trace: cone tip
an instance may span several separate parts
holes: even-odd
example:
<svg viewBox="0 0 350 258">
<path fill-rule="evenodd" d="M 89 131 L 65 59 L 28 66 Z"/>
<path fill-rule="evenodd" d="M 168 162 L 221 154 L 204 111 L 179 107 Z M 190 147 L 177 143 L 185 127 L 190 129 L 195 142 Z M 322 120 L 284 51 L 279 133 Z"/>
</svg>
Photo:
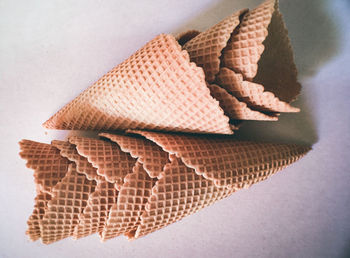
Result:
<svg viewBox="0 0 350 258">
<path fill-rule="evenodd" d="M 47 129 L 53 129 L 52 120 L 51 118 L 49 119 L 42 124 L 43 127 Z"/>
</svg>

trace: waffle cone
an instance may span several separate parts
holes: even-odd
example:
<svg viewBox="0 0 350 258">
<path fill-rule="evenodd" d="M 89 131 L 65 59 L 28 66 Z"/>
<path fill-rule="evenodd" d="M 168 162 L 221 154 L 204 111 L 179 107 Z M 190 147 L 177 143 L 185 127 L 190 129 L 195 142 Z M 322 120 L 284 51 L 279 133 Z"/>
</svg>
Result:
<svg viewBox="0 0 350 258">
<path fill-rule="evenodd" d="M 212 136 L 208 137 L 177 134 L 150 132 L 146 131 L 130 130 L 131 133 L 139 134 L 154 142 L 167 152 L 180 157 L 184 164 L 190 168 L 194 168 L 196 173 L 208 179 L 213 180 L 216 186 L 240 189 L 262 180 L 282 169 L 304 156 L 310 149 L 310 147 L 293 144 L 258 143 L 242 141 L 236 141 L 232 137 Z"/>
<path fill-rule="evenodd" d="M 253 80 L 255 82 L 264 86 L 265 90 L 273 93 L 281 100 L 287 102 L 291 102 L 296 99 L 300 92 L 301 86 L 297 79 L 297 70 L 295 65 L 293 52 L 287 30 L 284 23 L 282 15 L 278 9 L 278 1 L 275 2 L 275 10 L 273 13 L 268 29 L 269 33 L 264 42 L 265 50 L 262 54 L 258 64 L 258 68 L 257 73 Z"/>
<path fill-rule="evenodd" d="M 245 80 L 251 80 L 264 86 L 266 90 L 271 92 L 277 96 L 280 100 L 287 102 L 293 101 L 299 93 L 300 89 L 300 85 L 297 81 L 297 74 L 292 51 L 287 31 L 284 24 L 282 16 L 278 9 L 278 0 L 267 0 L 256 8 L 245 15 L 236 33 L 233 34 L 222 54 L 222 66 L 242 74 Z"/>
<path fill-rule="evenodd" d="M 169 160 L 168 153 L 164 152 L 159 146 L 154 143 L 150 141 L 146 141 L 142 138 L 130 137 L 131 136 L 102 133 L 101 132 L 100 136 L 105 137 L 116 143 L 120 146 L 121 150 L 125 152 L 130 154 L 133 158 L 137 158 L 139 162 L 143 165 L 143 167 L 151 178 L 159 177 L 162 171 L 164 166 Z"/>
<path fill-rule="evenodd" d="M 220 106 L 225 110 L 225 114 L 229 116 L 231 119 L 246 120 L 252 120 L 271 121 L 275 121 L 279 119 L 276 116 L 268 115 L 261 112 L 250 109 L 245 102 L 242 102 L 222 88 L 214 84 L 208 86 L 210 89 L 212 96 L 219 100 Z"/>
<path fill-rule="evenodd" d="M 241 10 L 228 17 L 209 29 L 201 33 L 186 43 L 183 47 L 190 54 L 191 61 L 195 62 L 198 66 L 202 67 L 206 75 L 206 79 L 209 83 L 215 81 L 215 75 L 219 72 L 220 64 L 220 58 L 222 50 L 224 49 L 233 32 L 240 22 L 240 16 L 244 14 L 248 10 Z"/>
<path fill-rule="evenodd" d="M 259 84 L 248 81 L 243 80 L 243 76 L 225 67 L 222 67 L 219 72 L 216 80 L 219 85 L 225 89 L 234 96 L 246 103 L 250 107 L 257 110 L 264 112 L 299 112 L 300 110 L 283 101 L 279 100 L 272 92 L 265 91 L 264 86 Z"/>
<path fill-rule="evenodd" d="M 123 179 L 127 174 L 131 172 L 136 160 L 132 158 L 129 154 L 122 151 L 117 144 L 101 140 L 81 137 L 70 137 L 69 142 L 75 145 L 77 150 L 79 154 L 87 159 L 97 170 L 97 175 L 104 177 L 105 180 L 111 183 L 116 183 L 119 188 L 123 183 Z"/>
<path fill-rule="evenodd" d="M 189 61 L 189 57 L 186 51 L 182 51 L 180 46 L 173 36 L 162 34 L 153 39 L 129 58 L 109 72 L 89 88 L 68 104 L 43 124 L 46 128 L 55 129 L 76 129 L 105 130 L 134 128 L 191 132 L 200 132 L 232 134 L 228 123 L 228 119 L 224 114 L 217 101 L 212 98 L 206 85 L 203 70 Z"/>
<path fill-rule="evenodd" d="M 47 193 L 38 193 L 36 197 L 35 198 L 35 202 L 33 211 L 27 222 L 28 228 L 26 232 L 30 240 L 35 241 L 41 238 L 41 233 L 42 219 L 45 213 L 45 209 L 47 208 L 47 204 L 51 199 L 51 194 Z"/>
<path fill-rule="evenodd" d="M 179 220 L 188 215 L 192 214 L 209 205 L 210 205 L 234 192 L 234 190 L 225 188 L 217 188 L 212 181 L 196 174 L 193 169 L 190 168 L 183 164 L 179 158 L 173 157 L 172 162 L 166 165 L 160 178 L 156 183 L 152 190 L 152 194 L 147 203 L 145 209 L 141 217 L 141 222 L 135 233 L 135 238 L 140 237 L 159 229 Z"/>
<path fill-rule="evenodd" d="M 51 145 L 55 146 L 56 148 L 60 150 L 60 155 L 68 159 L 76 164 L 76 171 L 79 173 L 83 174 L 90 180 L 102 180 L 103 177 L 98 175 L 97 173 L 97 169 L 94 167 L 92 165 L 88 160 L 88 159 L 83 156 L 80 155 L 76 149 L 75 145 L 65 141 L 61 141 L 55 140 L 51 142 Z"/>
<path fill-rule="evenodd" d="M 104 137 L 114 142 L 72 136 L 69 143 L 53 141 L 56 146 L 71 149 L 74 145 L 78 153 L 99 170 L 104 171 L 99 180 L 88 179 L 84 172 L 78 173 L 74 163 L 69 163 L 68 172 L 50 189 L 50 193 L 38 193 L 34 210 L 28 221 L 27 233 L 32 240 L 40 239 L 47 244 L 71 236 L 78 238 L 94 233 L 99 233 L 103 241 L 122 234 L 131 239 L 138 238 L 163 227 L 199 210 L 229 195 L 235 191 L 265 179 L 302 157 L 311 148 L 297 145 L 258 143 L 235 141 L 232 137 L 215 135 L 205 136 L 163 133 L 135 130 L 130 130 L 129 135 L 100 134 Z M 120 178 L 121 184 L 105 181 L 105 175 L 111 175 L 106 169 L 114 168 L 113 174 Z M 29 143 L 35 151 L 41 144 L 23 140 L 20 146 L 28 146 L 24 143 Z M 49 174 L 58 175 L 59 166 L 51 166 Z M 44 155 L 35 155 L 31 163 L 36 164 Z M 130 158 L 130 164 L 120 159 L 121 153 Z M 43 145 L 49 153 L 52 150 L 45 145 Z M 129 165 L 133 170 L 124 169 Z M 27 152 L 31 152 L 30 148 L 26 147 Z M 67 152 L 61 151 L 63 156 Z M 51 181 L 46 181 L 51 185 Z"/>
<path fill-rule="evenodd" d="M 156 180 L 149 177 L 148 173 L 143 168 L 141 163 L 137 162 L 132 173 L 127 175 L 124 180 L 124 183 L 120 190 L 117 203 L 112 206 L 107 224 L 102 233 L 102 240 L 104 241 L 122 234 L 133 235 L 140 223 L 139 217 L 144 209 L 145 204 L 146 204 L 151 193 L 152 188 Z"/>
<path fill-rule="evenodd" d="M 253 79 L 257 72 L 258 62 L 264 50 L 264 46 L 263 43 L 268 34 L 268 26 L 271 20 L 272 15 L 275 9 L 275 0 L 267 0 L 251 11 L 246 14 L 243 18 L 239 28 L 229 41 L 226 47 L 223 51 L 222 60 L 224 66 L 243 74 L 245 78 Z"/>
<path fill-rule="evenodd" d="M 53 187 L 66 175 L 69 163 L 69 160 L 65 158 L 60 155 L 60 151 L 55 147 L 48 144 L 40 143 L 28 140 L 23 140 L 19 143 L 21 152 L 19 154 L 21 158 L 27 160 L 26 166 L 29 168 L 34 170 L 34 178 L 36 186 L 38 190 L 43 192 L 50 193 Z"/>
<path fill-rule="evenodd" d="M 79 215 L 86 205 L 89 195 L 93 192 L 96 185 L 95 181 L 88 180 L 85 176 L 77 173 L 75 169 L 75 165 L 70 164 L 66 176 L 52 188 L 52 199 L 48 202 L 46 210 L 42 220 L 41 237 L 43 243 L 48 244 L 65 238 L 73 235 L 74 228 L 79 223 Z"/>
<path fill-rule="evenodd" d="M 105 228 L 111 207 L 115 204 L 118 196 L 118 192 L 114 184 L 104 181 L 99 181 L 93 193 L 91 193 L 87 202 L 87 205 L 84 210 L 79 216 L 79 224 L 75 227 L 73 235 L 74 238 L 77 239 L 96 233 L 102 233 L 102 230 Z"/>
</svg>

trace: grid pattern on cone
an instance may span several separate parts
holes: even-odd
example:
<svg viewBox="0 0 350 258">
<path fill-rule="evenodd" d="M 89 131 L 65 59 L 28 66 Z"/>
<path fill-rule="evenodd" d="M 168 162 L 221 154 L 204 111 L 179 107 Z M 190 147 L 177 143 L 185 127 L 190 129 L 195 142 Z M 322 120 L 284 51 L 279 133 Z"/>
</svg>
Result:
<svg viewBox="0 0 350 258">
<path fill-rule="evenodd" d="M 202 67 L 205 73 L 206 79 L 209 82 L 214 82 L 215 76 L 219 71 L 221 51 L 222 52 L 235 28 L 239 25 L 240 20 L 239 19 L 240 15 L 247 11 L 246 10 L 242 10 L 228 17 L 214 26 L 198 35 L 191 40 L 186 43 L 183 47 L 189 53 L 191 60 L 197 64 L 197 65 Z"/>
<path fill-rule="evenodd" d="M 112 206 L 107 224 L 102 233 L 102 240 L 107 240 L 122 234 L 133 234 L 140 222 L 139 218 L 143 211 L 146 203 L 151 193 L 152 188 L 156 180 L 149 177 L 147 172 L 143 168 L 141 163 L 137 162 L 133 170 L 133 173 L 129 174 L 125 177 L 125 182 L 120 190 L 117 203 Z"/>
<path fill-rule="evenodd" d="M 145 208 L 145 212 L 141 215 L 141 223 L 136 232 L 135 238 L 145 235 L 177 221 L 188 215 L 192 214 L 209 205 L 210 205 L 234 192 L 234 189 L 220 188 L 216 187 L 212 181 L 196 174 L 193 169 L 190 168 L 183 164 L 180 159 L 174 158 L 171 162 L 166 165 L 161 177 L 156 183 L 152 190 L 152 194 Z"/>
<path fill-rule="evenodd" d="M 47 204 L 51 199 L 51 195 L 47 193 L 38 193 L 36 197 L 35 198 L 35 203 L 33 211 L 27 222 L 28 227 L 26 231 L 26 233 L 32 241 L 34 241 L 38 240 L 41 236 L 41 232 L 40 228 L 42 219 L 45 213 L 45 209 L 47 208 Z"/>
<path fill-rule="evenodd" d="M 48 144 L 41 143 L 28 140 L 23 140 L 19 143 L 21 152 L 19 153 L 20 157 L 27 161 L 26 166 L 29 168 L 34 170 L 34 178 L 37 188 L 41 191 L 45 192 L 50 193 L 51 189 L 66 175 L 68 167 L 70 161 L 60 155 L 60 151 L 56 148 Z"/>
<path fill-rule="evenodd" d="M 226 47 L 223 51 L 222 60 L 224 66 L 241 73 L 248 79 L 253 79 L 257 73 L 259 59 L 264 50 L 263 42 L 268 34 L 268 26 L 275 8 L 275 0 L 267 0 L 256 8 L 245 15 L 240 25 L 239 31 L 229 40 Z"/>
<path fill-rule="evenodd" d="M 90 180 L 101 180 L 104 178 L 97 174 L 97 169 L 94 167 L 92 165 L 86 158 L 82 156 L 77 152 L 76 147 L 75 145 L 65 141 L 61 141 L 55 140 L 50 143 L 61 151 L 60 152 L 61 156 L 65 157 L 76 164 L 76 171 L 79 173 L 86 175 L 86 177 Z"/>
<path fill-rule="evenodd" d="M 183 51 L 173 36 L 161 34 L 152 40 L 126 60 L 105 75 L 93 85 L 82 93 L 74 100 L 59 111 L 44 124 L 45 128 L 58 129 L 84 129 L 105 130 L 134 128 L 173 131 L 233 134 L 228 124 L 229 120 L 224 114 L 217 101 L 210 96 L 210 92 L 205 83 L 205 76 L 202 69 L 189 61 L 188 53 Z"/>
<path fill-rule="evenodd" d="M 234 141 L 232 137 L 217 135 L 205 136 L 201 135 L 171 134 L 133 130 L 128 132 L 142 135 L 159 146 L 169 154 L 169 162 L 165 165 L 159 177 L 151 179 L 141 163 L 137 162 L 130 173 L 125 176 L 119 193 L 112 183 L 98 181 L 98 187 L 95 180 L 88 180 L 85 175 L 77 173 L 75 164 L 71 163 L 65 177 L 53 187 L 51 192 L 41 197 L 43 193 L 39 191 L 33 213 L 29 219 L 27 233 L 32 240 L 42 238 L 43 243 L 49 244 L 69 236 L 80 238 L 98 231 L 103 241 L 122 234 L 130 238 L 136 238 L 147 234 L 185 217 L 216 201 L 225 197 L 237 190 L 246 187 L 263 180 L 305 155 L 310 148 L 291 144 L 272 144 Z"/>
<path fill-rule="evenodd" d="M 245 102 L 242 102 L 222 88 L 214 84 L 208 86 L 210 89 L 212 96 L 220 101 L 220 106 L 224 109 L 226 114 L 232 119 L 245 120 L 252 120 L 271 121 L 275 121 L 279 119 L 275 116 L 269 115 L 250 109 Z"/>
<path fill-rule="evenodd" d="M 142 163 L 143 167 L 151 178 L 158 177 L 162 171 L 164 166 L 169 160 L 168 153 L 163 151 L 160 147 L 151 141 L 145 140 L 144 138 L 140 138 L 122 135 L 119 135 L 103 133 L 99 136 L 105 137 L 116 143 L 120 146 L 121 150 L 130 154 L 133 158 L 138 158 L 138 162 Z"/>
<path fill-rule="evenodd" d="M 132 132 L 140 134 L 156 143 L 166 151 L 180 157 L 187 166 L 195 169 L 196 173 L 214 181 L 215 185 L 222 187 L 226 186 L 230 188 L 240 188 L 251 185 L 252 183 L 263 180 L 268 176 L 284 168 L 297 160 L 306 154 L 311 149 L 309 147 L 291 144 L 254 143 L 254 142 L 235 141 L 232 137 L 216 136 L 205 137 L 151 132 L 133 130 Z"/>
<path fill-rule="evenodd" d="M 73 238 L 78 239 L 98 232 L 101 233 L 106 224 L 111 206 L 116 203 L 118 192 L 114 184 L 104 181 L 99 181 L 96 187 L 94 192 L 90 195 L 88 200 L 87 205 L 84 210 L 79 216 L 79 222 L 78 226 L 74 228 Z"/>
<path fill-rule="evenodd" d="M 85 175 L 78 174 L 75 169 L 75 165 L 70 164 L 67 174 L 52 190 L 52 198 L 48 203 L 48 207 L 42 221 L 42 243 L 48 244 L 65 238 L 73 235 L 74 227 L 78 224 L 79 220 L 78 216 L 83 210 L 86 205 L 89 196 L 94 190 L 96 183 L 94 180 L 88 180 Z"/>
<path fill-rule="evenodd" d="M 115 183 L 119 186 L 122 185 L 123 178 L 128 174 L 132 172 L 132 169 L 135 164 L 136 159 L 132 158 L 129 154 L 122 151 L 117 144 L 107 141 L 95 139 L 80 137 L 70 137 L 69 142 L 76 145 L 76 148 L 79 154 L 87 158 L 88 160 L 97 170 L 98 175 L 103 176 L 107 181 L 111 183 Z"/>
<path fill-rule="evenodd" d="M 222 87 L 239 99 L 243 101 L 248 104 L 248 106 L 260 111 L 271 112 L 299 112 L 300 110 L 283 101 L 279 100 L 272 92 L 265 91 L 264 86 L 259 84 L 243 80 L 243 76 L 223 66 L 220 70 L 216 78 L 216 82 Z"/>
</svg>

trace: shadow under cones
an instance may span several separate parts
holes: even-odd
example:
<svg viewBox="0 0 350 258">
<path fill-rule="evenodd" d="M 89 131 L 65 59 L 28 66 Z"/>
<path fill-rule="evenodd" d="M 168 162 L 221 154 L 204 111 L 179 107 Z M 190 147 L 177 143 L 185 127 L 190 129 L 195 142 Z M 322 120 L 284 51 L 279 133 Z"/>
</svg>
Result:
<svg viewBox="0 0 350 258">
<path fill-rule="evenodd" d="M 340 46 L 340 37 L 335 18 L 330 9 L 330 4 L 333 0 L 307 0 L 309 1 L 298 0 L 290 1 L 280 0 L 280 9 L 283 15 L 289 33 L 295 56 L 295 62 L 298 69 L 299 79 L 302 80 L 308 77 L 315 75 L 322 66 L 334 56 L 337 54 Z"/>
</svg>

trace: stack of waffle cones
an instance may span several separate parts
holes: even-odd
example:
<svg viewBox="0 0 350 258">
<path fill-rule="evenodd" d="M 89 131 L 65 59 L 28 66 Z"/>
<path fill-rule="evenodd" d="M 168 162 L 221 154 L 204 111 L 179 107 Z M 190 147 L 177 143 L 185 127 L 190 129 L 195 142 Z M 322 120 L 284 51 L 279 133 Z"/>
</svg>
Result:
<svg viewBox="0 0 350 258">
<path fill-rule="evenodd" d="M 118 65 L 44 123 L 45 127 L 51 129 L 66 129 L 113 130 L 140 129 L 202 133 L 232 134 L 238 120 L 255 120 L 276 121 L 280 112 L 299 112 L 298 108 L 293 107 L 288 103 L 296 98 L 300 90 L 290 44 L 278 6 L 278 1 L 268 0 L 252 11 L 244 10 L 235 13 L 202 33 L 191 31 L 179 36 L 176 40 L 173 36 L 164 34 L 157 36 L 122 63 Z"/>
<path fill-rule="evenodd" d="M 122 130 L 126 132 L 117 134 L 100 133 L 98 139 L 73 136 L 66 141 L 53 141 L 47 144 L 24 140 L 20 142 L 20 156 L 27 161 L 27 167 L 33 169 L 37 193 L 33 214 L 29 217 L 27 234 L 31 240 L 41 239 L 43 243 L 48 244 L 70 236 L 77 239 L 97 232 L 103 241 L 123 234 L 129 239 L 138 238 L 179 220 L 239 190 L 269 177 L 299 159 L 309 151 L 310 147 L 291 144 L 275 144 L 237 141 L 230 135 L 241 120 L 259 120 L 276 121 L 280 112 L 299 112 L 298 108 L 292 107 L 289 103 L 296 98 L 300 90 L 290 45 L 281 15 L 278 10 L 278 1 L 268 0 L 252 11 L 244 10 L 235 13 L 204 32 L 190 31 L 181 35 L 176 40 L 173 36 L 162 34 L 153 39 L 129 58 L 113 69 L 45 122 L 44 126 L 51 129 Z M 173 131 L 168 133 L 158 131 Z"/>
<path fill-rule="evenodd" d="M 35 179 L 44 178 L 46 180 L 36 180 L 37 192 L 33 214 L 29 217 L 27 235 L 33 240 L 41 239 L 46 244 L 71 236 L 76 239 L 98 232 L 103 241 L 124 234 L 130 239 L 138 238 L 181 219 L 239 190 L 267 178 L 305 155 L 310 148 L 293 144 L 273 144 L 235 141 L 232 136 L 209 135 L 211 136 L 176 134 L 135 130 L 126 135 L 102 133 L 100 139 L 72 137 L 66 142 L 53 141 L 50 145 L 24 140 L 20 142 L 21 151 L 20 156 L 27 161 L 27 166 L 33 169 Z"/>
</svg>

